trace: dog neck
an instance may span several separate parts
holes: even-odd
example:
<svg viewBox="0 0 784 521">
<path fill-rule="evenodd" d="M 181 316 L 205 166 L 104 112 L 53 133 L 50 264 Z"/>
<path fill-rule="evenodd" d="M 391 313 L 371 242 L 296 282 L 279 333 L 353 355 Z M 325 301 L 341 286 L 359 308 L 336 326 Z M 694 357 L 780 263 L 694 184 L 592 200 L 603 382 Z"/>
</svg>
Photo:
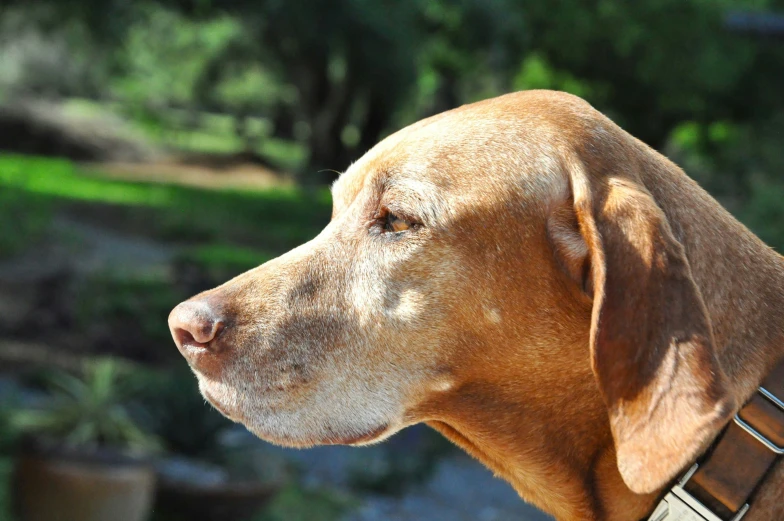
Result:
<svg viewBox="0 0 784 521">
<path fill-rule="evenodd" d="M 571 390 L 562 402 L 536 403 L 520 403 L 499 386 L 474 384 L 462 386 L 454 397 L 439 406 L 438 419 L 427 423 L 493 471 L 498 476 L 510 483 L 523 499 L 562 521 L 588 521 L 640 519 L 654 508 L 658 495 L 641 496 L 633 493 L 624 485 L 616 464 L 614 447 L 603 402 L 599 396 L 590 370 L 576 379 L 564 379 L 551 388 L 554 394 L 567 387 Z"/>
<path fill-rule="evenodd" d="M 494 376 L 486 382 L 506 382 L 506 386 L 474 382 L 464 385 L 431 409 L 438 412 L 428 424 L 478 459 L 513 486 L 521 497 L 561 520 L 636 520 L 645 518 L 653 509 L 661 493 L 637 495 L 624 484 L 617 467 L 615 450 L 605 408 L 587 363 L 573 374 L 559 374 L 543 386 L 548 397 L 524 396 L 525 404 L 508 382 L 525 381 L 531 368 L 514 361 L 514 350 L 508 350 L 509 360 L 501 367 L 493 366 Z M 784 353 L 784 258 L 774 252 L 732 217 L 709 196 L 682 174 L 656 179 L 650 190 L 668 217 L 674 232 L 685 248 L 696 284 L 700 289 L 712 324 L 717 355 L 740 406 L 751 394 Z M 584 348 L 588 343 L 586 326 L 584 339 L 576 341 Z M 575 367 L 574 362 L 565 360 L 559 367 Z M 563 351 L 578 354 L 580 346 Z M 510 373 L 499 378 L 498 371 Z"/>
<path fill-rule="evenodd" d="M 784 259 L 741 224 L 675 165 L 658 157 L 643 169 L 647 173 L 646 185 L 668 218 L 675 235 L 683 245 L 691 267 L 692 275 L 702 295 L 711 321 L 718 358 L 731 386 L 733 394 L 742 402 L 751 395 L 764 377 L 784 354 Z"/>
<path fill-rule="evenodd" d="M 617 468 L 615 449 L 604 404 L 597 391 L 592 372 L 586 363 L 583 371 L 560 375 L 542 387 L 551 395 L 562 395 L 560 399 L 539 400 L 531 395 L 521 404 L 520 396 L 502 385 L 476 382 L 460 386 L 452 396 L 430 407 L 438 412 L 428 424 L 487 466 L 498 476 L 509 482 L 522 498 L 561 521 L 578 520 L 613 521 L 646 519 L 655 506 L 662 492 L 645 495 L 634 494 L 624 483 Z M 755 272 L 752 258 L 742 275 L 724 278 L 725 286 L 706 293 L 706 306 L 718 326 L 715 338 L 719 358 L 740 405 L 752 394 L 770 369 L 784 353 L 784 260 L 766 248 L 762 266 Z M 503 367 L 494 370 L 506 372 L 511 368 L 523 368 L 519 373 L 490 378 L 486 382 L 512 382 L 526 379 L 529 368 L 511 361 Z M 580 352 L 576 346 L 566 352 Z M 560 367 L 571 367 L 566 361 Z"/>
</svg>

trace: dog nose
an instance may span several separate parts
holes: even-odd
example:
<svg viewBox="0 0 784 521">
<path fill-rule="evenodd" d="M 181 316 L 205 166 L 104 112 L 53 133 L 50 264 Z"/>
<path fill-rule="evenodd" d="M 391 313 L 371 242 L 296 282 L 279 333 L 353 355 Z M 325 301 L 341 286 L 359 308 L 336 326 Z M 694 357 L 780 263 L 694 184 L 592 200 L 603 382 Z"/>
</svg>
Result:
<svg viewBox="0 0 784 521">
<path fill-rule="evenodd" d="M 176 306 L 170 314 L 168 321 L 173 338 L 179 350 L 184 353 L 185 347 L 194 347 L 212 351 L 217 350 L 214 341 L 226 325 L 210 305 L 203 301 L 186 301 Z"/>
</svg>

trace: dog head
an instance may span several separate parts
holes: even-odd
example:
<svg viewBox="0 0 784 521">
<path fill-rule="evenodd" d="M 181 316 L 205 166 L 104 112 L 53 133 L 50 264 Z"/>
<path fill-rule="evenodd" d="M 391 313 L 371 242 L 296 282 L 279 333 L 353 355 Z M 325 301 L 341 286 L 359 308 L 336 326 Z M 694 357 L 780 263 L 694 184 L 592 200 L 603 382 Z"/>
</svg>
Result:
<svg viewBox="0 0 784 521">
<path fill-rule="evenodd" d="M 710 322 L 684 252 L 661 209 L 645 187 L 644 147 L 576 97 L 555 93 L 529 91 L 467 106 L 417 123 L 387 138 L 348 169 L 333 186 L 334 214 L 324 231 L 305 245 L 177 306 L 169 318 L 175 341 L 197 375 L 202 393 L 215 407 L 262 438 L 282 445 L 361 444 L 381 440 L 406 426 L 438 416 L 431 404 L 460 399 L 483 383 L 516 400 L 568 402 L 571 392 L 595 396 L 616 443 L 620 472 L 631 489 L 645 493 L 663 485 L 700 450 L 733 410 L 713 350 Z M 493 408 L 491 395 L 480 399 Z"/>
</svg>

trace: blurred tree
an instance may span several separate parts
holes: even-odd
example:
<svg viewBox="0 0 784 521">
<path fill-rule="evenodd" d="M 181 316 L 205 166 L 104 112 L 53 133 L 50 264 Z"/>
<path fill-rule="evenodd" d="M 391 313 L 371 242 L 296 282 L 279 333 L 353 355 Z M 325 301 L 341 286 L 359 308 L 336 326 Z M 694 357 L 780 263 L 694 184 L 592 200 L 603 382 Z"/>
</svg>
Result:
<svg viewBox="0 0 784 521">
<path fill-rule="evenodd" d="M 728 34 L 723 28 L 724 16 L 728 10 L 741 8 L 758 9 L 772 3 L 763 0 L 647 0 L 638 2 L 562 0 L 529 3 L 527 9 L 532 47 L 539 51 L 543 59 L 557 71 L 567 71 L 585 84 L 582 94 L 599 107 L 613 114 L 626 129 L 658 149 L 676 125 L 685 120 L 709 121 L 722 119 L 743 120 L 781 106 L 781 97 L 772 93 L 784 90 L 784 77 L 771 75 L 773 63 L 784 65 L 784 49 L 769 47 Z M 755 103 L 747 103 L 751 95 Z"/>
<path fill-rule="evenodd" d="M 383 1 L 359 0 L 305 0 L 295 3 L 282 0 L 227 0 L 222 2 L 173 0 L 170 4 L 194 16 L 215 16 L 216 12 L 234 13 L 245 27 L 243 39 L 214 60 L 202 85 L 202 91 L 209 92 L 227 66 L 246 67 L 252 63 L 264 63 L 282 84 L 290 86 L 289 95 L 280 103 L 290 118 L 305 124 L 310 158 L 307 179 L 322 181 L 334 178 L 334 169 L 342 169 L 377 142 L 390 127 L 403 106 L 411 102 L 422 68 L 434 72 L 439 86 L 425 112 L 437 112 L 459 104 L 458 84 L 473 70 L 490 48 L 503 49 L 503 42 L 512 32 L 505 1 L 461 0 L 457 2 L 414 0 Z M 412 119 L 422 116 L 410 113 Z"/>
<path fill-rule="evenodd" d="M 294 3 L 282 0 L 227 0 L 222 2 L 169 0 L 159 2 L 194 17 L 210 19 L 228 12 L 243 26 L 241 33 L 210 59 L 197 84 L 197 96 L 202 103 L 216 105 L 217 100 L 231 99 L 242 118 L 266 104 L 277 108 L 267 111 L 278 121 L 286 119 L 300 123 L 310 152 L 309 171 L 345 167 L 360 142 L 374 142 L 388 125 L 392 116 L 416 79 L 414 20 L 415 2 L 372 2 L 368 0 L 335 0 L 328 2 L 309 0 Z M 261 94 L 268 99 L 254 99 L 251 78 L 255 71 L 269 77 L 279 90 L 267 88 Z M 304 181 L 324 180 L 333 177 L 332 173 L 322 176 L 308 175 Z"/>
<path fill-rule="evenodd" d="M 302 180 L 320 182 L 334 178 L 329 169 L 341 170 L 390 131 L 424 116 L 467 102 L 515 89 L 556 88 L 580 94 L 650 145 L 660 149 L 683 122 L 693 122 L 702 142 L 709 143 L 706 132 L 717 121 L 731 126 L 755 124 L 782 110 L 784 47 L 731 34 L 722 27 L 727 13 L 739 9 L 755 12 L 784 8 L 784 0 L 557 0 L 520 3 L 510 0 L 150 0 L 130 2 L 119 0 L 5 0 L 6 5 L 30 11 L 42 28 L 74 27 L 74 37 L 104 79 L 112 95 L 149 104 L 178 104 L 199 111 L 227 112 L 236 115 L 236 129 L 247 149 L 258 148 L 258 140 L 269 132 L 305 141 L 311 157 Z M 260 127 L 259 116 L 272 123 Z M 72 80 L 68 92 L 77 90 Z"/>
</svg>

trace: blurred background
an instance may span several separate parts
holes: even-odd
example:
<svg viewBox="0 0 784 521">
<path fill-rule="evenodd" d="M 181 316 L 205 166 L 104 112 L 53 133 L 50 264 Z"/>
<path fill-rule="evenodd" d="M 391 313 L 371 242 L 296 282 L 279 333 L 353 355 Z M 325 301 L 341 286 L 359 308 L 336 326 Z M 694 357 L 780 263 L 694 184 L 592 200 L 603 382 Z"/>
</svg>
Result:
<svg viewBox="0 0 784 521">
<path fill-rule="evenodd" d="M 241 0 L 0 0 L 0 521 L 176 521 L 534 520 L 547 518 L 518 500 L 512 489 L 425 428 L 411 428 L 376 447 L 361 449 L 334 447 L 295 452 L 272 447 L 225 420 L 203 402 L 169 335 L 165 319 L 176 302 L 278 255 L 316 235 L 330 218 L 329 182 L 385 135 L 414 121 L 458 105 L 517 90 L 547 87 L 581 95 L 633 134 L 672 158 L 772 247 L 784 252 L 784 1 L 780 0 Z"/>
</svg>

